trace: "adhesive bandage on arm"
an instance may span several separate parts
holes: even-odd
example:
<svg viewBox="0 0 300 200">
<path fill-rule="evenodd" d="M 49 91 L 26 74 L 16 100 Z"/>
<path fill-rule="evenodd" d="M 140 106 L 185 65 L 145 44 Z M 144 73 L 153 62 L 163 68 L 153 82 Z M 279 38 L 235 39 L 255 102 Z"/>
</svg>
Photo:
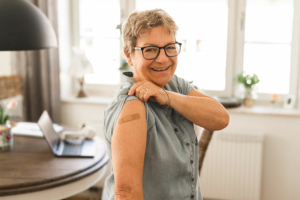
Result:
<svg viewBox="0 0 300 200">
<path fill-rule="evenodd" d="M 137 113 L 135 114 L 124 117 L 119 120 L 119 124 L 125 123 L 131 121 L 136 120 L 140 118 L 140 115 Z"/>
</svg>

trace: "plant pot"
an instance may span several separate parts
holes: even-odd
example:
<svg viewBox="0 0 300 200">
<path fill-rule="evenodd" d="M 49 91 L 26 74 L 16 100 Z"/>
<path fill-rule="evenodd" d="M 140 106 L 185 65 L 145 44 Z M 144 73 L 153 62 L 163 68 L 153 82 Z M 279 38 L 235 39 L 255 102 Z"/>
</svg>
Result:
<svg viewBox="0 0 300 200">
<path fill-rule="evenodd" d="M 15 125 L 16 127 L 17 122 L 9 122 L 10 126 L 8 126 L 4 124 L 0 125 L 0 152 L 7 151 L 9 151 L 13 149 L 13 133 L 12 135 L 11 130 Z"/>
<path fill-rule="evenodd" d="M 252 107 L 254 105 L 255 101 L 256 97 L 257 98 L 255 93 L 253 89 L 249 88 L 245 88 L 245 95 L 243 99 L 244 106 L 247 107 Z"/>
<path fill-rule="evenodd" d="M 255 100 L 252 98 L 248 98 L 250 97 L 244 99 L 244 103 L 245 107 L 252 107 L 254 104 Z"/>
</svg>

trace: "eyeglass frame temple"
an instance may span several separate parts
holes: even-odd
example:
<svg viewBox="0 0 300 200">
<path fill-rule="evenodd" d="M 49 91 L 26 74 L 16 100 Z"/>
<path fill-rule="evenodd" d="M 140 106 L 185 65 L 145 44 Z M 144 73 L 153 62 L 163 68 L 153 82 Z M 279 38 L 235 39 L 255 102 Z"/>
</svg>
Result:
<svg viewBox="0 0 300 200">
<path fill-rule="evenodd" d="M 135 50 L 141 50 L 143 55 L 144 59 L 148 60 L 152 60 L 157 58 L 159 56 L 161 48 L 162 49 L 164 49 L 165 51 L 164 51 L 167 57 L 174 57 L 178 56 L 181 51 L 181 47 L 182 43 L 176 42 L 174 43 L 173 43 L 166 45 L 162 47 L 154 46 L 138 47 L 134 47 Z M 155 58 L 147 59 L 145 58 L 143 50 L 148 47 L 155 47 L 159 48 L 159 50 L 157 56 Z M 180 49 L 179 53 L 175 56 L 171 56 L 167 55 L 167 54 L 165 48 L 170 45 L 172 44 L 179 44 L 180 48 Z"/>
</svg>

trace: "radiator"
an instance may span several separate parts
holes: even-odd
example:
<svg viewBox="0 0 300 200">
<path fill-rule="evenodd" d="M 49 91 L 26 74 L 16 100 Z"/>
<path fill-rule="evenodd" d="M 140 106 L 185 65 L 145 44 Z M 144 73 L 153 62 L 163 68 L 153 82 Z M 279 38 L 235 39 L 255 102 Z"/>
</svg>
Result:
<svg viewBox="0 0 300 200">
<path fill-rule="evenodd" d="M 208 199 L 237 200 L 261 200 L 261 183 L 262 161 L 263 141 L 264 137 L 262 133 L 241 133 L 219 132 L 215 132 L 208 148 L 203 165 L 200 178 L 201 189 L 203 197 Z"/>
</svg>

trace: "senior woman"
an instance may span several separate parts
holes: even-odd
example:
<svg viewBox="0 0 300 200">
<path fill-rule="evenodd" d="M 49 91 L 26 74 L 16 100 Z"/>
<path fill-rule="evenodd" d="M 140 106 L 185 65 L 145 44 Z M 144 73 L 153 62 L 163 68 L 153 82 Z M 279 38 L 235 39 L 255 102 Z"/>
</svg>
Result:
<svg viewBox="0 0 300 200">
<path fill-rule="evenodd" d="M 229 115 L 222 105 L 212 98 L 194 89 L 188 82 L 174 74 L 176 69 L 181 46 L 175 39 L 177 27 L 173 19 L 164 11 L 159 9 L 140 12 L 133 12 L 129 17 L 123 27 L 124 52 L 128 62 L 133 68 L 133 72 L 127 72 L 123 73 L 121 86 L 113 100 L 109 105 L 104 115 L 104 133 L 108 147 L 108 153 L 112 163 L 111 174 L 106 178 L 104 191 L 110 200 L 114 199 L 127 200 L 173 200 L 202 199 L 200 188 L 198 169 L 198 141 L 193 127 L 193 123 L 210 130 L 221 130 L 229 124 Z"/>
</svg>

